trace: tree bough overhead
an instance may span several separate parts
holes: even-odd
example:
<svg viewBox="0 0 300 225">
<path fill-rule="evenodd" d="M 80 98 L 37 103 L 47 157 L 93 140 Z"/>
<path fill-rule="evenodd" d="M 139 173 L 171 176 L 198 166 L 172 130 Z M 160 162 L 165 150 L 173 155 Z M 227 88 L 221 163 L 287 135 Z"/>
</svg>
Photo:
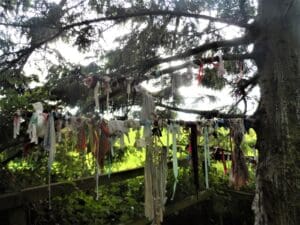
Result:
<svg viewBox="0 0 300 225">
<path fill-rule="evenodd" d="M 170 87 L 177 74 L 184 77 L 183 69 L 189 68 L 197 69 L 204 64 L 210 66 L 221 59 L 215 53 L 221 52 L 228 75 L 234 77 L 238 72 L 235 64 L 248 60 L 244 63 L 247 76 L 237 83 L 222 77 L 221 83 L 234 86 L 242 95 L 239 102 L 244 102 L 246 109 L 248 92 L 258 85 L 262 91 L 258 109 L 252 117 L 258 134 L 259 162 L 257 172 L 257 194 L 253 205 L 257 225 L 270 225 L 297 224 L 300 219 L 299 189 L 300 171 L 299 135 L 300 131 L 300 57 L 300 26 L 299 22 L 300 2 L 293 0 L 235 0 L 231 1 L 225 0 L 212 1 L 204 0 L 143 1 L 139 0 L 133 1 L 101 0 L 19 1 L 0 2 L 0 102 L 1 117 L 0 132 L 0 147 L 9 144 L 9 129 L 13 113 L 18 109 L 27 110 L 27 106 L 36 101 L 56 100 L 62 106 L 79 106 L 81 112 L 91 111 L 92 100 L 90 91 L 83 84 L 83 79 L 89 74 L 100 80 L 107 76 L 111 79 L 111 98 L 114 103 L 114 110 L 129 104 L 137 104 L 133 100 L 129 103 L 124 91 L 129 81 L 132 86 L 148 80 L 165 80 L 162 92 L 157 98 L 160 105 L 176 111 L 176 98 L 167 106 L 165 102 L 170 100 Z M 90 55 L 90 66 L 75 65 L 62 56 L 63 49 L 55 49 L 54 42 L 64 42 L 77 47 L 79 51 Z M 25 74 L 24 68 L 30 64 L 39 68 L 40 61 L 45 65 L 42 69 L 46 76 L 45 86 L 30 88 L 30 82 L 39 80 L 36 75 Z M 107 48 L 105 41 L 107 33 L 115 37 L 115 47 Z M 230 110 L 219 113 L 233 115 L 237 115 Z M 106 98 L 101 96 L 99 100 L 105 102 Z M 228 27 L 232 29 L 228 38 Z"/>
</svg>

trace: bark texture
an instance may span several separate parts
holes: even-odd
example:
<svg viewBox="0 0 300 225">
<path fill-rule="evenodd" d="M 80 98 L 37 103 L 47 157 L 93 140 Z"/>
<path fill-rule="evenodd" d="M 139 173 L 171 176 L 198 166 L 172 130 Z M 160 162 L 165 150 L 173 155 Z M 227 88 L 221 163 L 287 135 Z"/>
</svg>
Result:
<svg viewBox="0 0 300 225">
<path fill-rule="evenodd" d="M 259 82 L 261 89 L 261 103 L 258 112 L 259 118 L 257 126 L 258 138 L 258 147 L 260 151 L 259 160 L 257 171 L 257 185 L 256 196 L 253 205 L 255 213 L 255 225 L 298 225 L 300 220 L 300 0 L 259 0 L 259 14 L 257 20 L 260 32 L 255 47 L 256 61 L 260 76 Z"/>
</svg>

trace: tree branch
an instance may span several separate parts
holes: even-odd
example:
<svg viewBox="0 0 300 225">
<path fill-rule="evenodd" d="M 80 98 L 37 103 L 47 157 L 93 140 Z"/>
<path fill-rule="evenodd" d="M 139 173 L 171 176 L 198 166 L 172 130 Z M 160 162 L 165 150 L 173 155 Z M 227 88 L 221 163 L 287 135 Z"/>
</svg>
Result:
<svg viewBox="0 0 300 225">
<path fill-rule="evenodd" d="M 157 78 L 163 75 L 172 73 L 179 70 L 184 69 L 193 64 L 198 64 L 199 60 L 196 60 L 192 61 L 188 61 L 179 65 L 175 66 L 172 66 L 161 70 L 157 70 L 150 73 L 150 76 L 143 75 L 135 78 L 134 80 L 134 84 L 136 85 L 146 80 L 153 78 Z M 113 83 L 121 84 L 121 86 L 116 87 L 112 86 L 112 92 L 110 95 L 111 98 L 117 97 L 123 94 L 123 91 L 126 87 L 126 77 L 122 76 L 112 80 Z M 247 59 L 252 58 L 252 54 L 240 54 L 242 55 L 235 54 L 233 55 L 227 54 L 223 56 L 224 61 L 225 60 Z M 209 63 L 216 62 L 220 59 L 217 57 L 211 57 L 209 58 L 205 58 L 199 59 L 202 61 L 200 62 Z M 119 73 L 115 73 L 117 74 L 102 74 L 101 77 L 99 75 L 98 79 L 100 80 L 105 76 L 109 76 L 113 78 Z M 100 103 L 106 101 L 106 96 L 100 96 L 99 99 Z M 88 107 L 82 111 L 84 111 L 91 107 L 92 107 L 93 102 L 87 106 Z M 140 65 L 144 65 L 149 63 L 147 61 L 143 63 Z M 249 82 L 255 81 L 255 79 L 254 79 L 250 81 L 249 79 Z M 251 83 L 247 82 L 247 86 Z M 126 73 L 130 72 L 128 69 Z"/>
<path fill-rule="evenodd" d="M 6 63 L 7 65 L 7 66 L 0 70 L 0 74 L 11 68 L 15 67 L 13 66 L 25 59 L 25 62 L 20 66 L 24 66 L 24 64 L 32 53 L 38 48 L 39 48 L 45 44 L 59 37 L 59 36 L 67 29 L 63 28 L 61 29 L 60 29 L 53 35 L 42 41 L 38 43 L 33 44 L 30 46 L 26 48 L 20 50 L 13 53 L 17 55 L 17 58 L 7 61 L 2 62 L 0 65 L 0 67 L 5 65 Z M 7 55 L 9 54 L 5 54 L 3 55 Z"/>
<path fill-rule="evenodd" d="M 31 26 L 31 25 L 24 24 L 20 23 L 6 23 L 0 22 L 0 26 L 13 27 L 28 28 L 32 27 Z"/>
<path fill-rule="evenodd" d="M 226 54 L 222 56 L 222 59 L 226 61 L 237 60 L 254 59 L 254 54 L 250 53 L 245 53 L 247 54 Z M 219 57 L 217 56 L 213 56 L 215 57 L 205 58 L 197 59 L 193 61 L 194 64 L 199 65 L 202 63 L 206 64 L 207 63 L 217 62 L 219 61 Z"/>
<path fill-rule="evenodd" d="M 179 60 L 186 58 L 190 56 L 199 54 L 209 50 L 215 50 L 222 47 L 232 47 L 251 43 L 251 39 L 247 36 L 244 36 L 244 37 L 227 40 L 216 41 L 208 43 L 206 43 L 198 47 L 190 49 L 184 52 L 177 54 L 177 55 L 164 58 L 155 58 L 147 60 L 146 65 L 146 69 L 149 69 L 157 65 L 168 62 Z M 235 56 L 233 55 L 229 56 L 228 57 L 229 60 L 230 56 L 232 60 Z M 245 57 L 250 57 L 250 55 L 245 55 Z"/>
<path fill-rule="evenodd" d="M 2 68 L 1 72 L 5 71 L 9 67 L 11 67 L 15 64 L 19 62 L 23 57 L 29 55 L 36 49 L 60 36 L 63 32 L 77 26 L 87 25 L 93 23 L 110 20 L 115 20 L 124 19 L 132 17 L 138 17 L 152 15 L 164 15 L 183 16 L 187 16 L 204 19 L 217 22 L 224 22 L 223 19 L 211 17 L 210 16 L 174 11 L 166 11 L 160 10 L 154 11 L 146 10 L 138 12 L 130 13 L 125 13 L 121 15 L 111 16 L 82 21 L 77 23 L 70 24 L 62 27 L 53 35 L 46 39 L 27 48 L 23 49 L 18 52 L 20 55 L 16 58 L 10 61 L 6 61 L 0 64 L 8 63 L 8 67 L 4 71 Z M 178 55 L 165 58 L 160 58 L 150 59 L 145 71 L 146 71 L 152 67 L 162 63 L 176 60 L 185 58 L 189 56 L 201 53 L 210 49 L 216 49 L 220 47 L 226 47 L 235 46 L 248 43 L 250 41 L 249 38 L 241 37 L 243 38 L 238 38 L 230 40 L 217 41 L 206 44 L 179 54 Z"/>
<path fill-rule="evenodd" d="M 160 103 L 156 103 L 156 106 L 162 107 L 170 110 L 187 113 L 196 114 L 201 116 L 207 119 L 216 118 L 243 118 L 246 116 L 242 114 L 230 114 L 222 113 L 217 110 L 206 111 L 202 111 L 191 109 L 184 109 L 176 107 L 170 106 Z"/>
<path fill-rule="evenodd" d="M 258 73 L 254 75 L 254 76 L 247 80 L 245 79 L 241 79 L 237 84 L 237 91 L 241 93 L 241 96 L 239 100 L 230 108 L 229 113 L 233 112 L 233 111 L 239 104 L 242 100 L 244 103 L 245 108 L 244 110 L 244 114 L 248 113 L 247 112 L 247 102 L 246 98 L 251 90 L 257 85 L 259 77 L 259 75 Z M 246 87 L 247 89 L 250 85 L 250 87 L 246 92 Z"/>
<path fill-rule="evenodd" d="M 118 20 L 122 20 L 136 17 L 153 16 L 165 16 L 184 17 L 188 17 L 192 18 L 208 20 L 212 22 L 217 22 L 238 26 L 243 28 L 247 28 L 250 26 L 246 23 L 242 23 L 238 21 L 222 18 L 213 17 L 205 15 L 185 12 L 180 11 L 160 10 L 154 10 L 156 11 L 148 10 L 141 10 L 137 12 L 131 12 L 132 9 L 129 9 L 128 12 L 121 13 L 120 15 L 109 16 L 86 20 L 68 25 L 65 27 L 72 27 L 86 25 L 105 21 Z"/>
</svg>

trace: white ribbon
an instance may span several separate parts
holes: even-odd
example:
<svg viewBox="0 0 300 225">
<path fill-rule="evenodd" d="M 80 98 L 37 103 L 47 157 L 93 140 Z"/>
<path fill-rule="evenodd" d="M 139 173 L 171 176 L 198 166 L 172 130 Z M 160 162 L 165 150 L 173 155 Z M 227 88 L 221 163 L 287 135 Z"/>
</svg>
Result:
<svg viewBox="0 0 300 225">
<path fill-rule="evenodd" d="M 171 199 L 172 200 L 173 200 L 175 196 L 176 188 L 178 181 L 178 167 L 177 150 L 177 141 L 176 136 L 178 129 L 177 125 L 171 124 L 170 127 L 172 134 L 172 143 L 173 161 L 173 170 L 174 178 L 173 193 Z"/>
<path fill-rule="evenodd" d="M 21 120 L 20 112 L 18 109 L 15 116 L 14 115 L 13 124 L 13 137 L 14 139 L 18 136 L 20 132 L 20 128 Z"/>
<path fill-rule="evenodd" d="M 216 56 L 219 58 L 219 62 L 217 74 L 219 75 L 217 76 L 223 76 L 226 72 L 224 65 L 224 62 L 222 57 L 222 53 L 220 52 L 218 52 Z"/>
<path fill-rule="evenodd" d="M 95 107 L 95 111 L 98 112 L 100 111 L 99 96 L 100 92 L 99 94 L 100 88 L 100 84 L 98 80 L 94 89 L 94 93 Z"/>
</svg>

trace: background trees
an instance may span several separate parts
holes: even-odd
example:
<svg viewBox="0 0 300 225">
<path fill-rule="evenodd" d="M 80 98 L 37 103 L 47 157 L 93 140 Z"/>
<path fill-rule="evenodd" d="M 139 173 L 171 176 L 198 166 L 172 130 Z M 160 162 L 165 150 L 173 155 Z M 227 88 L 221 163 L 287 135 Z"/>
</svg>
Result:
<svg viewBox="0 0 300 225">
<path fill-rule="evenodd" d="M 253 117 L 258 132 L 260 155 L 258 169 L 256 212 L 257 224 L 295 224 L 299 217 L 299 207 L 297 195 L 299 191 L 299 166 L 296 162 L 299 158 L 299 112 L 300 108 L 299 79 L 299 18 L 300 2 L 289 0 L 262 0 L 255 2 L 248 0 L 229 1 L 225 0 L 213 1 L 203 0 L 151 1 L 140 1 L 84 0 L 72 1 L 63 0 L 59 1 L 6 1 L 0 4 L 0 75 L 0 94 L 4 97 L 0 100 L 1 114 L 1 147 L 5 146 L 10 138 L 9 129 L 12 115 L 16 109 L 24 109 L 37 100 L 57 100 L 60 105 L 79 106 L 81 112 L 93 111 L 93 101 L 89 92 L 83 85 L 83 78 L 88 74 L 96 76 L 99 80 L 108 75 L 111 79 L 111 98 L 114 102 L 113 109 L 138 103 L 138 98 L 132 89 L 132 97 L 128 103 L 124 93 L 129 83 L 133 86 L 147 80 L 155 80 L 164 83 L 157 102 L 167 103 L 162 100 L 167 98 L 172 105 L 179 101 L 174 90 L 177 70 L 184 78 L 187 71 L 180 71 L 191 66 L 197 68 L 200 63 L 210 64 L 221 60 L 214 54 L 221 50 L 228 74 L 238 74 L 241 67 L 236 67 L 236 61 L 251 59 L 258 67 L 257 71 L 249 73 L 239 82 L 206 71 L 206 82 L 202 81 L 202 85 L 232 84 L 240 94 L 240 102 L 247 102 L 247 92 L 259 83 L 262 95 L 257 113 Z M 71 64 L 62 55 L 60 49 L 54 49 L 52 44 L 58 41 L 65 42 L 77 47 L 81 52 L 89 52 L 93 57 L 94 64 L 86 67 Z M 23 68 L 36 58 L 42 59 L 48 69 L 46 82 L 43 87 L 30 88 L 30 82 L 37 79 L 36 75 L 25 76 Z M 106 49 L 104 40 L 111 37 L 104 36 L 112 30 L 117 36 L 114 48 Z M 236 36 L 231 38 L 224 34 L 224 29 L 229 26 L 239 28 Z M 252 69 L 247 67 L 252 63 L 244 63 L 244 71 Z M 233 113 L 233 109 L 224 112 Z M 170 62 L 178 61 L 176 65 Z M 197 72 L 192 72 L 195 78 Z M 101 96 L 100 100 L 106 99 Z"/>
</svg>

